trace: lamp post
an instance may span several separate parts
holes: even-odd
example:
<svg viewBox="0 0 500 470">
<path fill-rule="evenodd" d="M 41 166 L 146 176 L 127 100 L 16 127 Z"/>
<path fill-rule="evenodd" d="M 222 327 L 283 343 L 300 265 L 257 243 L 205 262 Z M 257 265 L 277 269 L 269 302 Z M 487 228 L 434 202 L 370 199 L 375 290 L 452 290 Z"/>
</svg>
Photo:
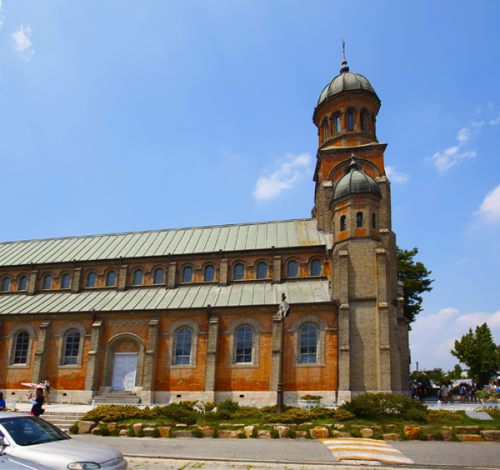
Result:
<svg viewBox="0 0 500 470">
<path fill-rule="evenodd" d="M 285 318 L 289 310 L 290 306 L 286 301 L 286 297 L 284 293 L 282 293 L 282 301 L 279 306 L 279 313 L 281 321 L 281 338 L 279 356 L 279 376 L 277 388 L 277 407 L 276 414 L 278 415 L 283 412 L 283 398 L 284 394 L 283 387 L 283 375 L 284 363 L 283 359 L 284 343 L 284 335 L 285 331 L 284 326 Z"/>
</svg>

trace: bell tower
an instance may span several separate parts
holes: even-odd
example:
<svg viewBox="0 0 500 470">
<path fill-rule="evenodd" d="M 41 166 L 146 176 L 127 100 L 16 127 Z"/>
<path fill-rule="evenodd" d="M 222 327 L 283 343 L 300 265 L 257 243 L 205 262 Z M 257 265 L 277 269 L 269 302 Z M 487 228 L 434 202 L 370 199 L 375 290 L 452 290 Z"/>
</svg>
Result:
<svg viewBox="0 0 500 470">
<path fill-rule="evenodd" d="M 333 242 L 331 257 L 331 296 L 339 303 L 338 353 L 339 385 L 337 397 L 340 402 L 363 392 L 388 392 L 409 394 L 409 365 L 408 324 L 403 315 L 398 282 L 395 235 L 392 231 L 390 185 L 385 173 L 384 154 L 387 144 L 378 142 L 376 131 L 376 119 L 382 103 L 371 84 L 364 76 L 350 71 L 344 55 L 340 72 L 322 91 L 313 115 L 313 122 L 317 126 L 319 139 L 315 172 L 315 203 L 312 214 L 317 221 L 318 229 L 332 234 Z"/>
</svg>

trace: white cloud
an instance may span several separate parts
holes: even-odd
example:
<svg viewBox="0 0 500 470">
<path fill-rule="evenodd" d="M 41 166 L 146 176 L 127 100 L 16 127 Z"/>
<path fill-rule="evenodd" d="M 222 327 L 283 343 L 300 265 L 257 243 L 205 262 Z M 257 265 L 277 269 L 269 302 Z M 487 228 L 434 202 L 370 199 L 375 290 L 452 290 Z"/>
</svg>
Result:
<svg viewBox="0 0 500 470">
<path fill-rule="evenodd" d="M 412 370 L 418 360 L 420 369 L 432 369 L 438 367 L 442 368 L 446 371 L 451 370 L 458 361 L 449 351 L 454 348 L 454 341 L 459 339 L 468 332 L 471 327 L 474 331 L 477 326 L 487 323 L 491 330 L 496 343 L 500 342 L 500 310 L 494 313 L 477 312 L 469 314 L 461 314 L 457 308 L 444 308 L 436 314 L 432 314 L 424 317 L 419 316 L 413 325 L 410 337 L 412 356 Z"/>
<path fill-rule="evenodd" d="M 312 158 L 310 154 L 302 154 L 297 156 L 293 155 L 289 155 L 284 159 L 280 160 L 275 166 L 266 168 L 267 176 L 260 176 L 252 193 L 257 200 L 265 200 L 278 197 L 284 189 L 291 189 L 297 181 L 302 177 L 305 172 L 304 170 L 310 165 Z"/>
<path fill-rule="evenodd" d="M 385 169 L 386 174 L 390 180 L 394 181 L 398 183 L 405 183 L 410 177 L 409 175 L 401 172 L 396 171 L 396 167 L 392 166 L 387 166 Z"/>
<path fill-rule="evenodd" d="M 488 193 L 479 208 L 475 215 L 479 215 L 482 220 L 488 223 L 496 223 L 500 222 L 500 185 L 495 188 L 495 189 Z"/>
<path fill-rule="evenodd" d="M 30 49 L 33 44 L 31 40 L 31 36 L 32 30 L 28 24 L 25 28 L 21 25 L 19 30 L 11 34 L 13 44 L 15 49 L 18 53 L 21 59 L 28 61 L 32 58 L 34 54 L 34 50 Z"/>
<path fill-rule="evenodd" d="M 492 102 L 488 102 L 487 104 L 489 109 L 492 110 L 494 109 L 494 104 Z"/>
<path fill-rule="evenodd" d="M 500 123 L 500 112 L 496 119 L 494 119 L 490 121 L 491 126 L 492 125 L 496 125 Z"/>
<path fill-rule="evenodd" d="M 1 28 L 4 22 L 5 18 L 4 16 L 0 15 L 0 28 Z M 4 11 L 3 10 L 2 5 L 2 0 L 0 0 L 0 12 Z"/>
</svg>

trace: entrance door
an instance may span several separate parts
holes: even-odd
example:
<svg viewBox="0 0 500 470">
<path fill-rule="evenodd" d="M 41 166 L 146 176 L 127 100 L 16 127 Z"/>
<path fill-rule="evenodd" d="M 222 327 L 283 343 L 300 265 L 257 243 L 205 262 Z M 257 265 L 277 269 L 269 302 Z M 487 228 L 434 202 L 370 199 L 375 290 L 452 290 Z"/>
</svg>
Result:
<svg viewBox="0 0 500 470">
<path fill-rule="evenodd" d="M 114 360 L 112 382 L 112 390 L 118 391 L 125 390 L 133 390 L 135 385 L 137 364 L 138 353 L 115 353 Z"/>
</svg>

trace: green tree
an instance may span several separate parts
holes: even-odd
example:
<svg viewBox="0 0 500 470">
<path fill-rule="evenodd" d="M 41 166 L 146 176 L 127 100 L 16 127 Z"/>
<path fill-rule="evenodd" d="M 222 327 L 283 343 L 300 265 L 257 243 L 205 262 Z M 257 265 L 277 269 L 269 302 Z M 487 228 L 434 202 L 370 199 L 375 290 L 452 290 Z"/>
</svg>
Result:
<svg viewBox="0 0 500 470">
<path fill-rule="evenodd" d="M 454 348 L 450 353 L 458 358 L 460 362 L 469 367 L 469 378 L 471 378 L 477 383 L 481 385 L 488 384 L 492 376 L 498 371 L 500 364 L 499 355 L 500 351 L 494 342 L 492 336 L 490 329 L 486 323 L 477 327 L 474 333 L 471 328 L 466 335 L 463 335 L 460 341 L 455 340 Z"/>
<path fill-rule="evenodd" d="M 431 283 L 435 281 L 429 278 L 431 271 L 428 271 L 423 263 L 414 261 L 414 257 L 418 254 L 418 247 L 411 250 L 402 250 L 396 246 L 397 254 L 397 267 L 399 280 L 403 283 L 404 297 L 404 315 L 410 323 L 410 327 L 415 318 L 422 310 L 422 298 L 421 293 L 432 291 Z"/>
</svg>

